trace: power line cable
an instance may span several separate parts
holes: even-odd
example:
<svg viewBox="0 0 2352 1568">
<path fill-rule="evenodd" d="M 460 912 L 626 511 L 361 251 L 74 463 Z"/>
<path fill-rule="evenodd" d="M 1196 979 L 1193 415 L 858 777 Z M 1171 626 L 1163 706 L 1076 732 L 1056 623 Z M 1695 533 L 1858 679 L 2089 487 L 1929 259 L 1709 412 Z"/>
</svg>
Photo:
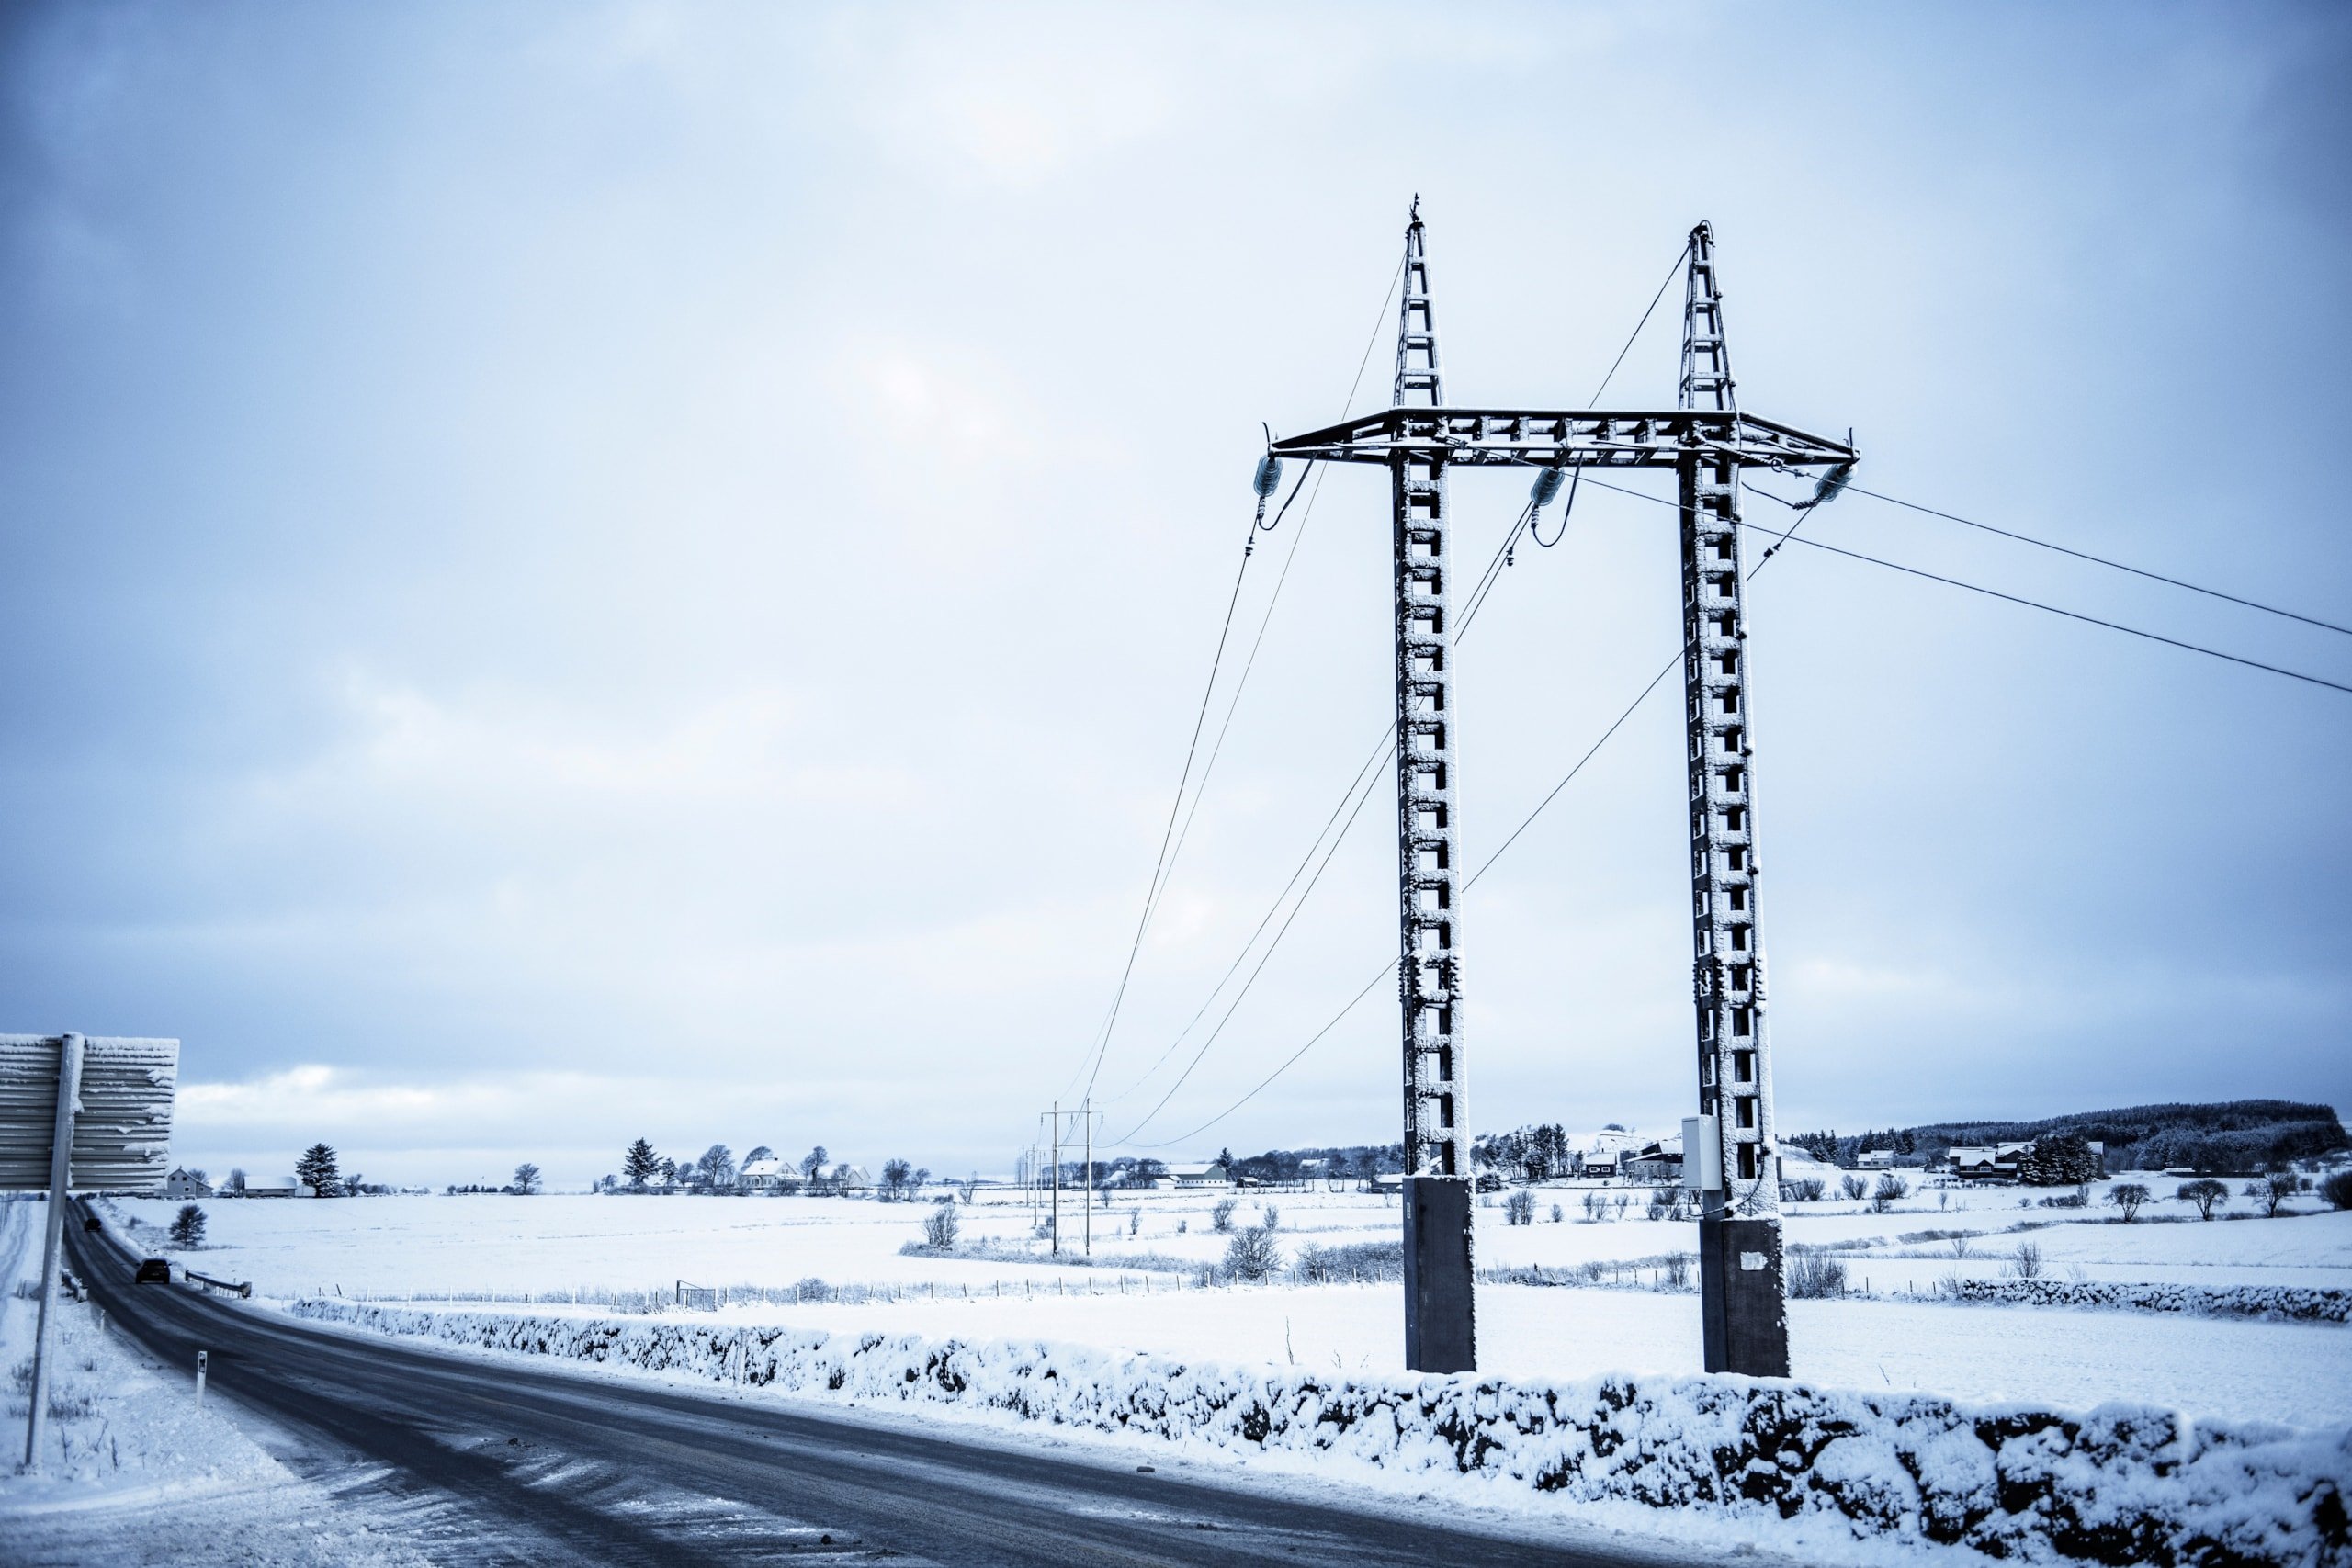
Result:
<svg viewBox="0 0 2352 1568">
<path fill-rule="evenodd" d="M 1217 647 L 1180 780 L 1137 929 L 1124 966 L 1122 976 L 1099 1039 L 1091 1052 L 1092 1066 L 1087 1077 L 1087 1093 L 1090 1099 L 1107 1051 L 1140 948 L 1140 944 L 1152 921 L 1181 851 L 1236 711 L 1281 594 L 1320 492 L 1322 477 L 1318 470 L 1315 491 L 1310 495 L 1299 529 L 1294 532 L 1291 546 L 1252 643 L 1251 651 L 1238 680 L 1208 761 L 1193 793 L 1192 810 L 1185 815 L 1183 830 L 1176 836 L 1171 852 L 1170 835 L 1183 800 L 1204 721 L 1215 690 L 1242 582 L 1254 546 L 1255 523 L 1228 604 Z M 1374 328 L 1343 405 L 1342 420 L 1355 400 L 1386 315 L 1388 303 L 1403 276 L 1405 261 L 1401 254 L 1396 269 L 1385 288 Z M 1307 479 L 1307 469 L 1304 469 L 1276 515 L 1273 526 L 1277 526 Z M 1071 1087 L 1075 1086 L 1078 1075 L 1072 1074 Z"/>
<path fill-rule="evenodd" d="M 1768 556 L 1783 543 L 1792 542 L 2025 606 L 2254 669 L 2335 690 L 2352 693 L 2352 686 L 2304 672 L 2267 663 L 2063 607 L 1808 538 L 1793 539 L 1794 527 L 1783 534 L 1743 520 L 1740 526 L 1775 539 Z M 1674 501 L 1595 479 L 1596 485 L 1667 506 L 1679 505 Z M 1794 502 L 1753 486 L 1746 486 L 1747 491 L 1803 511 L 1804 503 Z M 2183 582 L 2178 585 L 2226 598 L 2232 597 Z M 2012 536 L 2036 545 L 2043 542 L 2022 536 Z M 2290 612 L 2277 612 L 2296 619 L 2305 619 Z"/>
<path fill-rule="evenodd" d="M 1328 850 L 1324 850 L 1322 863 L 1317 866 L 1315 874 L 1277 931 L 1272 941 L 1260 956 L 1258 964 L 1253 967 L 1249 978 L 1226 1009 L 1216 1028 L 1203 1043 L 1176 1081 L 1164 1094 L 1153 1110 L 1120 1138 L 1111 1140 L 1112 1147 L 1129 1144 L 1137 1133 L 1143 1130 L 1159 1112 L 1199 1065 L 1247 996 L 1295 919 L 1304 907 L 1306 897 L 1310 896 L 1323 871 L 1336 853 L 1340 843 L 1352 826 L 1370 798 L 1371 787 L 1364 782 L 1366 770 L 1375 767 L 1378 762 L 1393 753 L 1393 743 L 1390 739 L 1395 733 L 1395 725 L 1393 721 L 1385 732 L 1380 745 L 1365 766 L 1358 771 L 1357 774 L 1342 795 L 1339 806 L 1335 807 L 1332 818 L 1327 818 L 1324 829 L 1319 831 L 1314 845 L 1310 847 L 1306 860 L 1313 861 L 1317 849 L 1322 846 L 1322 832 L 1328 832 L 1331 822 L 1342 808 L 1347 810 L 1347 816 L 1338 836 L 1333 838 Z M 1169 1059 L 1182 1043 L 1184 1037 L 1214 1003 L 1216 995 L 1230 979 L 1234 972 L 1238 970 L 1274 915 L 1281 908 L 1292 886 L 1295 885 L 1299 874 L 1305 868 L 1306 861 L 1302 861 L 1300 868 L 1294 871 L 1291 880 L 1278 895 L 1265 916 L 1261 918 L 1258 927 L 1234 962 L 1211 992 L 1208 1000 L 1204 1001 L 1202 1008 L 1180 1033 L 1170 1048 L 1147 1074 L 1122 1094 L 1121 1098 L 1141 1085 Z M 1498 563 L 1501 559 L 1504 548 L 1508 548 L 1510 536 L 1507 536 L 1504 547 L 1498 547 L 1495 558 L 1490 560 L 1487 576 L 1482 580 L 1479 589 L 1474 592 L 1472 603 L 1462 617 L 1461 625 L 1455 636 L 1456 647 L 1466 641 L 1479 609 L 1485 602 L 1487 595 L 1498 575 Z M 1513 525 L 1512 536 L 1527 523 L 1529 511 L 1532 510 L 1532 503 L 1530 508 L 1523 511 Z M 1622 716 L 1617 725 L 1612 725 L 1600 742 L 1596 744 L 1594 750 L 1598 750 L 1623 721 Z M 1663 671 L 1658 678 L 1654 678 L 1649 687 L 1645 688 L 1642 695 L 1645 699 L 1663 676 Z M 1482 874 L 1484 866 L 1464 884 L 1464 892 Z M 1149 1144 L 1136 1146 L 1150 1147 L 1165 1147 L 1168 1144 Z M 1561 785 L 1555 787 L 1552 794 L 1555 795 L 1567 781 L 1563 779 Z M 1351 797 L 1354 803 L 1351 809 L 1348 803 Z M 1548 805 L 1551 796 L 1547 796 L 1544 804 Z M 1523 831 L 1526 823 L 1523 822 L 1520 830 Z M 1395 965 L 1393 960 L 1388 967 L 1393 969 Z M 1511 838 L 1518 837 L 1516 830 Z M 1630 708 L 1625 716 L 1630 716 Z M 1573 770 L 1568 777 L 1573 778 Z M 1183 1139 L 1172 1140 L 1180 1143 Z M 1637 705 L 1642 699 L 1636 699 Z M 1586 761 L 1590 760 L 1589 752 Z M 1543 807 L 1538 806 L 1539 812 Z"/>
<path fill-rule="evenodd" d="M 1792 541 L 1827 552 L 2098 626 L 2315 685 L 2352 694 L 2352 685 L 2247 658 L 2106 619 L 1808 538 Z M 1744 522 L 1739 525 L 1790 543 L 1790 536 Z"/>
<path fill-rule="evenodd" d="M 1465 896 L 1577 777 L 1642 706 L 1690 650 L 1688 642 L 1679 649 L 1567 772 L 1465 880 L 1463 890 Z M 1331 1019 L 1255 1087 L 1206 1122 L 1168 1142 L 1141 1146 L 1166 1147 L 1188 1141 L 1236 1112 L 1275 1081 L 1342 1021 L 1381 980 L 1395 971 L 1398 960 L 1391 958 Z M 1759 576 L 1771 557 L 1770 552 L 1747 574 L 1750 582 Z M 1625 491 L 1643 499 L 1657 500 L 1640 491 Z"/>
<path fill-rule="evenodd" d="M 2151 640 L 2335 690 L 2352 693 L 2352 686 L 2248 659 L 1817 541 L 1794 536 L 1812 509 L 1755 487 L 1747 487 L 1753 492 L 1801 512 L 1792 528 L 1781 532 L 1743 521 L 1740 526 L 1770 536 L 1774 541 L 1747 575 L 1753 581 L 1784 544 L 1796 543 Z M 1687 652 L 1687 644 L 1661 669 L 1578 761 L 1464 882 L 1465 895 L 1518 840 L 1655 692 Z M 1238 1100 L 1199 1126 L 1171 1140 L 1145 1146 L 1168 1147 L 1198 1136 L 1238 1111 L 1274 1082 L 1341 1022 L 1397 964 L 1392 958 L 1301 1046 Z M 2188 589 L 2337 631 L 2345 628 L 2175 579 L 2171 579 L 1865 490 L 1878 499 Z M 1679 502 L 1595 479 L 1601 487 L 1672 507 Z"/>
<path fill-rule="evenodd" d="M 1847 490 L 1905 509 L 1940 518 L 2000 536 L 2230 603 L 2351 637 L 2352 628 L 2327 621 L 2049 541 L 1849 484 Z"/>
<path fill-rule="evenodd" d="M 1287 897 L 1291 887 L 1295 886 L 1298 876 L 1304 870 L 1307 862 L 1313 860 L 1317 846 L 1320 846 L 1323 832 L 1328 831 L 1331 818 L 1327 818 L 1324 829 L 1318 831 L 1317 839 L 1310 846 L 1306 857 L 1303 859 L 1298 869 L 1295 870 L 1290 880 L 1261 919 L 1258 926 L 1235 960 L 1210 992 L 1201 1008 L 1171 1043 L 1168 1052 L 1133 1085 L 1114 1100 L 1121 1099 L 1146 1082 L 1172 1056 L 1175 1051 L 1182 1043 L 1183 1038 L 1206 1012 L 1214 1003 L 1216 998 L 1247 957 L 1250 951 L 1281 906 L 1283 898 Z M 1479 580 L 1473 589 L 1462 618 L 1462 624 L 1456 634 L 1457 642 L 1466 637 L 1469 629 L 1490 592 L 1502 570 L 1511 564 L 1513 549 L 1520 533 L 1532 527 L 1534 519 L 1540 510 L 1540 502 L 1531 496 L 1530 501 L 1514 522 L 1483 571 Z M 1136 1132 L 1140 1132 L 1167 1102 L 1168 1098 L 1172 1095 L 1176 1087 L 1180 1087 L 1204 1056 L 1206 1051 L 1223 1029 L 1226 1021 L 1229 1020 L 1254 984 L 1257 976 L 1263 969 L 1267 962 L 1295 918 L 1299 908 L 1303 908 L 1306 897 L 1311 893 L 1315 885 L 1320 878 L 1322 866 L 1318 864 L 1314 877 L 1310 879 L 1305 891 L 1300 894 L 1299 900 L 1276 933 L 1273 942 L 1269 945 L 1256 967 L 1252 969 L 1250 978 L 1227 1010 L 1216 1028 L 1195 1054 L 1192 1062 L 1187 1065 L 1183 1074 L 1180 1076 L 1176 1086 L 1172 1086 L 1151 1113 L 1148 1115 L 1125 1137 L 1114 1141 L 1114 1145 L 1127 1142 Z M 1668 291 L 1688 255 L 1690 247 L 1687 240 L 1684 246 L 1680 248 L 1652 299 L 1645 310 L 1608 371 L 1601 379 L 1589 401 L 1597 405 L 1645 329 Z M 1342 794 L 1339 806 L 1334 808 L 1335 817 L 1340 809 L 1346 807 L 1348 800 L 1352 796 L 1356 799 L 1355 807 L 1349 811 L 1345 825 L 1341 829 L 1339 838 L 1333 840 L 1329 851 L 1326 852 L 1322 865 L 1328 865 L 1331 854 L 1335 853 L 1340 840 L 1344 838 L 1348 829 L 1351 828 L 1364 803 L 1369 797 L 1368 792 L 1362 795 L 1355 795 L 1355 792 L 1363 776 L 1363 770 L 1359 770 L 1358 775 Z M 1548 548 L 1558 544 L 1565 536 L 1568 517 L 1573 506 L 1574 492 L 1572 489 L 1568 507 L 1564 509 L 1561 529 L 1550 545 L 1544 546 Z M 1389 745 L 1385 736 L 1393 736 L 1396 725 L 1392 722 L 1388 728 L 1380 749 L 1374 752 L 1375 759 L 1385 754 Z M 1368 364 L 1373 344 L 1368 344 L 1366 353 L 1359 367 L 1358 378 L 1360 382 L 1364 366 Z M 1657 679 L 1663 679 L 1662 675 L 1653 681 L 1650 687 L 1645 689 L 1644 697 L 1657 685 Z M 1574 479 L 1579 483 L 1581 479 L 1581 465 Z M 1351 408 L 1354 395 L 1351 389 L 1349 401 Z M 1378 329 L 1376 325 L 1373 343 L 1376 344 Z M 1556 795 L 1559 787 L 1565 787 L 1565 779 L 1560 786 L 1556 786 L 1553 794 Z M 1400 259 L 1398 276 L 1401 277 L 1403 263 Z M 1615 729 L 1613 725 L 1609 733 L 1613 734 Z M 1385 297 L 1383 310 L 1385 315 Z M 1309 505 L 1311 511 L 1313 502 L 1311 498 Z M 1523 822 L 1520 830 L 1525 829 Z M 1627 491 L 1637 495 L 1641 492 Z M 1157 1145 L 1144 1146 L 1166 1146 Z M 1317 492 L 1319 493 L 1319 479 Z M 1547 805 L 1551 796 L 1546 796 Z M 1189 818 L 1186 826 L 1189 831 Z M 1342 420 L 1347 415 L 1343 412 Z M 1395 283 L 1392 279 L 1392 291 Z M 1197 795 L 1194 801 L 1197 807 Z M 1538 536 L 1538 542 L 1543 543 Z"/>
<path fill-rule="evenodd" d="M 1690 242 L 1686 240 L 1685 244 L 1678 254 L 1659 288 L 1593 395 L 1587 406 L 1598 409 L 1600 400 L 1668 289 L 1675 277 L 1681 270 L 1690 250 Z"/>
<path fill-rule="evenodd" d="M 1251 552 L 1245 548 L 1228 599 L 1209 677 L 1203 693 L 1176 793 L 1163 831 L 1146 898 L 1116 990 L 1098 1039 L 1078 1064 L 1083 1071 L 1089 1055 L 1093 1056 L 1097 1072 L 1128 985 L 1157 896 L 1172 837 L 1227 644 Z M 1073 1073 L 1071 1083 L 1074 1088 L 1078 1075 Z"/>
</svg>

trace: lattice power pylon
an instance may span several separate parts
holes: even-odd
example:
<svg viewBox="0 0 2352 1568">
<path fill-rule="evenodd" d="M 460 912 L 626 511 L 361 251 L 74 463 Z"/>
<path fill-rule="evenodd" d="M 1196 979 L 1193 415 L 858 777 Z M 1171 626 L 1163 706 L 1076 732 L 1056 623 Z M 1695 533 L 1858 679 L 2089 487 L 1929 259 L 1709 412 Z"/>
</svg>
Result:
<svg viewBox="0 0 2352 1568">
<path fill-rule="evenodd" d="M 1405 1151 L 1404 1249 L 1408 1367 L 1435 1373 L 1476 1368 L 1470 1178 L 1464 1092 L 1457 790 L 1452 676 L 1446 473 L 1455 466 L 1671 469 L 1679 478 L 1701 1116 L 1685 1136 L 1686 1180 L 1701 1178 L 1701 1267 L 1706 1369 L 1768 1376 L 1788 1373 L 1777 1170 L 1763 1013 L 1766 986 L 1757 922 L 1751 722 L 1738 533 L 1739 470 L 1752 465 L 1788 469 L 1852 464 L 1852 446 L 1739 412 L 1734 400 L 1710 227 L 1694 229 L 1689 252 L 1680 395 L 1676 412 L 1489 410 L 1445 405 L 1418 201 L 1408 229 L 1394 400 L 1388 411 L 1273 443 L 1277 457 L 1385 465 L 1392 477 Z"/>
</svg>

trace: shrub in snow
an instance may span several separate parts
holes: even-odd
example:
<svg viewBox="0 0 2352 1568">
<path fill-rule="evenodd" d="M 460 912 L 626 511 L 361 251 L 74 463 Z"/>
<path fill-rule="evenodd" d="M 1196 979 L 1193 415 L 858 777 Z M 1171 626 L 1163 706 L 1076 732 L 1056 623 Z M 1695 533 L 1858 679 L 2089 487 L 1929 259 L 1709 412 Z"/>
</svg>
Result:
<svg viewBox="0 0 2352 1568">
<path fill-rule="evenodd" d="M 1220 1233 L 1230 1232 L 1232 1217 L 1237 1208 L 1237 1200 L 1228 1196 L 1219 1200 L 1212 1208 L 1211 1218 L 1214 1230 Z"/>
<path fill-rule="evenodd" d="M 1851 1173 L 1841 1176 L 1840 1186 L 1844 1196 L 1850 1201 L 1860 1201 L 1865 1197 L 1869 1190 L 1867 1182 L 1860 1176 Z"/>
<path fill-rule="evenodd" d="M 1806 1299 L 1838 1297 L 1846 1293 L 1847 1277 L 1844 1262 L 1815 1247 L 1795 1247 L 1791 1248 L 1788 1259 L 1787 1286 L 1790 1296 Z"/>
<path fill-rule="evenodd" d="M 2319 1192 L 2331 1206 L 2338 1210 L 2352 1209 L 2352 1169 L 2331 1174 L 2319 1184 Z"/>
<path fill-rule="evenodd" d="M 1820 1179 L 1799 1179 L 1781 1182 L 1781 1192 L 1783 1202 L 1818 1201 L 1825 1196 L 1826 1183 Z"/>
<path fill-rule="evenodd" d="M 1263 1227 L 1250 1227 L 1232 1235 L 1223 1266 L 1227 1278 L 1251 1283 L 1261 1283 L 1282 1266 L 1282 1257 L 1270 1231 Z"/>
<path fill-rule="evenodd" d="M 2018 1247 L 2011 1266 L 2016 1277 L 2020 1280 L 2033 1280 L 2041 1275 L 2042 1268 L 2042 1254 L 2038 1245 L 2030 1242 L 2022 1242 Z"/>
<path fill-rule="evenodd" d="M 2128 1224 L 2134 1220 L 2140 1208 L 2149 1201 L 2151 1194 L 2148 1187 L 2138 1183 L 2118 1183 L 2109 1193 L 2109 1201 L 2120 1209 L 2122 1221 Z"/>
<path fill-rule="evenodd" d="M 2226 1184 L 2211 1179 L 2201 1179 L 2181 1184 L 2176 1191 L 2177 1200 L 2193 1204 L 2198 1210 L 2200 1219 L 2211 1222 L 2217 1209 L 2227 1202 L 2230 1194 Z"/>
<path fill-rule="evenodd" d="M 1563 1206 L 1555 1202 L 1550 1207 L 1550 1216 L 1552 1223 L 1558 1224 L 1563 1222 L 1565 1215 Z M 1657 1215 L 1654 1213 L 1650 1216 L 1655 1219 Z"/>
<path fill-rule="evenodd" d="M 941 1199 L 925 1217 L 923 1226 L 925 1243 L 932 1248 L 944 1251 L 953 1247 L 959 1233 L 960 1224 L 952 1198 Z"/>
<path fill-rule="evenodd" d="M 1503 1205 L 1507 1223 L 1514 1227 L 1532 1224 L 1533 1219 L 1534 1200 L 1531 1190 L 1522 1187 L 1515 1190 L 1507 1197 Z"/>
<path fill-rule="evenodd" d="M 1908 1195 L 1908 1185 L 1904 1179 L 1890 1173 L 1880 1177 L 1871 1194 L 1871 1201 L 1874 1211 L 1882 1213 L 1887 1212 L 1894 1202 Z"/>
<path fill-rule="evenodd" d="M 1280 1214 L 1278 1207 L 1269 1201 L 1261 1206 L 1261 1227 L 1269 1233 L 1278 1230 Z"/>
<path fill-rule="evenodd" d="M 1607 1502 L 1693 1511 L 1751 1529 L 1786 1520 L 1871 1542 L 1953 1544 L 2002 1560 L 2259 1568 L 2324 1568 L 2352 1553 L 2345 1495 L 2352 1487 L 2352 1428 L 2314 1435 L 2263 1424 L 2197 1424 L 2158 1409 L 2111 1404 L 2084 1416 L 1725 1376 L 1518 1383 L 1471 1375 L 1394 1379 L 1321 1374 L 1293 1367 L 1227 1367 L 1026 1341 L 981 1343 L 656 1320 L 537 1319 L 470 1312 L 439 1313 L 330 1299 L 297 1302 L 298 1315 L 467 1345 L 689 1375 L 853 1404 L 959 1405 L 1058 1426 L 1176 1441 L 1245 1455 L 1286 1455 L 1323 1467 L 1332 1460 L 1550 1495 L 1565 1506 Z"/>
</svg>

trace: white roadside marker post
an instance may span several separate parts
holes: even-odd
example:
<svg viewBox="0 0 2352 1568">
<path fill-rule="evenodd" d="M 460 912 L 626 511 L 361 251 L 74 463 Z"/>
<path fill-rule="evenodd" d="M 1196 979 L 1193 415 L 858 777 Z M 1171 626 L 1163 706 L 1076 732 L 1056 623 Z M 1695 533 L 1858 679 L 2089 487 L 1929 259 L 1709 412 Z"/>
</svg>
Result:
<svg viewBox="0 0 2352 1568">
<path fill-rule="evenodd" d="M 203 1402 L 208 1371 L 209 1353 L 204 1350 L 198 1350 L 196 1357 L 195 1402 L 200 1407 Z"/>
</svg>

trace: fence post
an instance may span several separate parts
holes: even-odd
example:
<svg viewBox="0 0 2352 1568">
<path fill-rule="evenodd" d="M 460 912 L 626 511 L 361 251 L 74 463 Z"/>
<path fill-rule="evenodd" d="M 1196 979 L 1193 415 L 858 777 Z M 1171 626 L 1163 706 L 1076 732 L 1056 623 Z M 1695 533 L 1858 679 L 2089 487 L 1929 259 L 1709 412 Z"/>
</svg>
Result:
<svg viewBox="0 0 2352 1568">
<path fill-rule="evenodd" d="M 200 1407 L 203 1402 L 208 1372 L 209 1352 L 199 1349 L 197 1353 L 195 1381 L 195 1404 Z"/>
</svg>

